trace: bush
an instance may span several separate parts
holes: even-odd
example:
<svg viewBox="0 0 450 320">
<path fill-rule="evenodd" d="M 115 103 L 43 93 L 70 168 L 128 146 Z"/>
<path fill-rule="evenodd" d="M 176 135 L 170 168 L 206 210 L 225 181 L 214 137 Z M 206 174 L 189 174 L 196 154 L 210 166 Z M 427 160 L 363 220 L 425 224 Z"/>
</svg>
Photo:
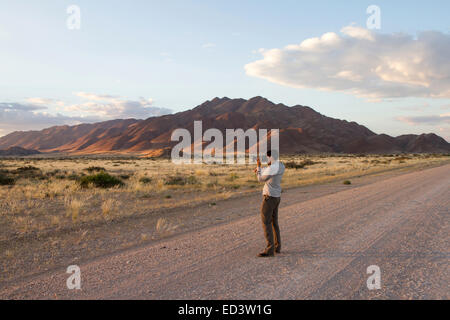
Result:
<svg viewBox="0 0 450 320">
<path fill-rule="evenodd" d="M 404 160 L 409 160 L 412 158 L 405 156 L 399 156 L 401 157 L 397 157 L 393 160 L 401 161 L 399 162 L 403 161 L 404 164 Z"/>
<path fill-rule="evenodd" d="M 143 184 L 150 184 L 152 181 L 152 179 L 148 177 L 143 177 L 139 179 L 139 182 Z"/>
<path fill-rule="evenodd" d="M 219 186 L 219 184 L 217 180 L 212 182 L 211 182 L 207 184 L 208 189 L 209 188 L 213 188 Z"/>
<path fill-rule="evenodd" d="M 85 169 L 86 170 L 91 173 L 94 172 L 100 172 L 105 171 L 106 173 L 106 169 L 102 167 L 95 166 L 91 166 Z"/>
<path fill-rule="evenodd" d="M 39 168 L 32 166 L 23 166 L 25 167 L 20 167 L 11 172 L 12 173 L 18 176 L 18 178 L 38 179 L 41 180 L 48 178 L 48 176 L 44 176 Z"/>
<path fill-rule="evenodd" d="M 351 185 L 351 181 L 347 180 L 346 180 L 342 183 L 345 185 Z"/>
<path fill-rule="evenodd" d="M 197 184 L 199 183 L 195 176 L 190 176 L 185 179 L 186 180 L 186 184 L 192 185 Z"/>
<path fill-rule="evenodd" d="M 47 172 L 46 176 L 47 175 L 49 177 L 53 177 L 58 175 L 61 171 L 59 169 L 55 169 L 55 170 Z"/>
<path fill-rule="evenodd" d="M 305 167 L 310 165 L 314 165 L 318 163 L 315 162 L 310 160 L 303 160 L 302 162 L 298 163 L 294 161 L 290 161 L 285 163 L 285 167 L 287 168 L 294 169 L 301 169 Z"/>
<path fill-rule="evenodd" d="M 32 166 L 23 166 L 25 167 L 20 167 L 15 170 L 16 173 L 23 173 L 33 171 L 39 171 L 40 169 L 36 167 Z"/>
<path fill-rule="evenodd" d="M 91 184 L 98 188 L 109 188 L 117 186 L 122 186 L 125 184 L 119 178 L 112 176 L 107 173 L 103 172 L 98 173 L 98 174 L 81 177 L 79 180 L 80 186 L 84 188 L 89 187 Z"/>
<path fill-rule="evenodd" d="M 15 184 L 15 180 L 13 178 L 0 173 L 0 185 L 13 185 Z"/>
<path fill-rule="evenodd" d="M 297 169 L 305 167 L 303 166 L 302 165 L 297 163 L 294 161 L 290 161 L 285 163 L 285 167 L 289 169 Z"/>
<path fill-rule="evenodd" d="M 164 182 L 165 185 L 182 185 L 191 184 L 189 185 L 197 184 L 198 182 L 198 180 L 193 176 L 186 177 L 178 176 L 168 176 Z"/>
<path fill-rule="evenodd" d="M 81 177 L 76 174 L 69 174 L 71 175 L 67 176 L 67 179 L 73 181 L 78 181 L 80 178 Z"/>
</svg>

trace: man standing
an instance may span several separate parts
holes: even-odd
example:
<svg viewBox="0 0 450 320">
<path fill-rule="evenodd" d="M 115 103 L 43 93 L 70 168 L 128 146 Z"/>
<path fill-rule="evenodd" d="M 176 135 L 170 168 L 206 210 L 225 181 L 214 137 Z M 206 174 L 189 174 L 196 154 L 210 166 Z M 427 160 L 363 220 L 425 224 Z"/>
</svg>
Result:
<svg viewBox="0 0 450 320">
<path fill-rule="evenodd" d="M 259 157 L 257 160 L 257 167 L 255 170 L 259 182 L 265 182 L 263 190 L 263 200 L 261 208 L 261 214 L 264 232 L 267 242 L 267 248 L 257 256 L 261 257 L 269 257 L 274 256 L 275 252 L 280 253 L 281 251 L 281 244 L 280 231 L 278 221 L 278 210 L 280 202 L 281 192 L 281 182 L 285 169 L 284 165 L 279 160 L 279 155 L 277 150 L 270 150 L 266 153 L 269 159 L 268 166 L 261 171 L 261 163 Z"/>
</svg>

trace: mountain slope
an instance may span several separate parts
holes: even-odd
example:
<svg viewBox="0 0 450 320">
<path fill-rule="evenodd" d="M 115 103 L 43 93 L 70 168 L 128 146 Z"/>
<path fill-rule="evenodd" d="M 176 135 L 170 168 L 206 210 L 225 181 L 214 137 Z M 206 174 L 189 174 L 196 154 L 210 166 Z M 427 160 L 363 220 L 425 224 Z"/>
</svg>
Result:
<svg viewBox="0 0 450 320">
<path fill-rule="evenodd" d="M 195 120 L 202 120 L 203 130 L 215 127 L 224 133 L 226 129 L 241 128 L 245 130 L 251 128 L 260 129 L 280 129 L 280 148 L 282 153 L 314 153 L 321 152 L 344 153 L 445 152 L 450 152 L 450 144 L 435 134 L 419 135 L 406 135 L 394 138 L 384 134 L 379 135 L 356 123 L 327 117 L 308 107 L 298 105 L 291 107 L 280 104 L 275 104 L 262 97 L 256 97 L 249 100 L 240 99 L 216 98 L 184 112 L 141 120 L 130 119 L 124 120 L 115 120 L 97 123 L 72 126 L 56 126 L 41 131 L 15 132 L 0 138 L 0 150 L 15 146 L 47 152 L 94 153 L 118 153 L 133 152 L 152 155 L 167 154 L 176 143 L 170 141 L 172 131 L 178 128 L 188 129 L 193 136 L 193 125 Z"/>
<path fill-rule="evenodd" d="M 26 156 L 31 155 L 40 154 L 40 152 L 36 150 L 32 150 L 26 149 L 20 147 L 14 146 L 15 147 L 11 147 L 5 150 L 0 150 L 0 156 Z"/>
</svg>

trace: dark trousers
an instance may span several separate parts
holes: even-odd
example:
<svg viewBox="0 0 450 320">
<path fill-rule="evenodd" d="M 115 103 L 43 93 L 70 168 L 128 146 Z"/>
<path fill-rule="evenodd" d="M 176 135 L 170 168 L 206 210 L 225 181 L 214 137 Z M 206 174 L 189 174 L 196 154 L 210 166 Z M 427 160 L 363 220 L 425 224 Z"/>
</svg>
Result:
<svg viewBox="0 0 450 320">
<path fill-rule="evenodd" d="M 264 232 L 267 243 L 267 246 L 265 252 L 270 254 L 274 254 L 275 250 L 280 252 L 281 248 L 281 244 L 280 231 L 278 221 L 278 210 L 280 202 L 280 198 L 277 198 L 268 196 L 264 196 L 261 208 L 261 214 Z M 275 234 L 275 239 L 273 238 Z"/>
</svg>

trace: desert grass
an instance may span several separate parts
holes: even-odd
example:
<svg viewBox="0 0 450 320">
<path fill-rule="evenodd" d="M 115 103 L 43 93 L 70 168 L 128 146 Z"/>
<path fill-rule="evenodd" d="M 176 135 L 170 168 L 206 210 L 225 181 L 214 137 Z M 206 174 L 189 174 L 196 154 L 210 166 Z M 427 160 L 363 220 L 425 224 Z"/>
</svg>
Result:
<svg viewBox="0 0 450 320">
<path fill-rule="evenodd" d="M 200 203 L 215 203 L 219 200 L 254 192 L 259 192 L 262 186 L 257 182 L 253 170 L 255 165 L 191 164 L 174 164 L 168 159 L 122 159 L 82 158 L 40 159 L 0 159 L 0 168 L 3 174 L 14 179 L 14 184 L 0 185 L 0 240 L 6 241 L 27 235 L 37 235 L 54 230 L 73 229 L 84 225 L 104 223 L 128 217 L 145 215 L 166 208 L 188 207 Z M 411 167 L 431 166 L 450 162 L 450 157 L 445 155 L 415 155 L 351 156 L 287 156 L 282 159 L 287 167 L 282 186 L 288 188 L 335 181 L 350 181 L 354 177 Z M 82 185 L 80 181 L 90 181 L 86 177 L 105 173 L 122 182 L 110 188 L 103 188 L 90 184 Z M 160 222 L 159 231 L 164 232 L 172 229 L 166 222 Z"/>
</svg>

